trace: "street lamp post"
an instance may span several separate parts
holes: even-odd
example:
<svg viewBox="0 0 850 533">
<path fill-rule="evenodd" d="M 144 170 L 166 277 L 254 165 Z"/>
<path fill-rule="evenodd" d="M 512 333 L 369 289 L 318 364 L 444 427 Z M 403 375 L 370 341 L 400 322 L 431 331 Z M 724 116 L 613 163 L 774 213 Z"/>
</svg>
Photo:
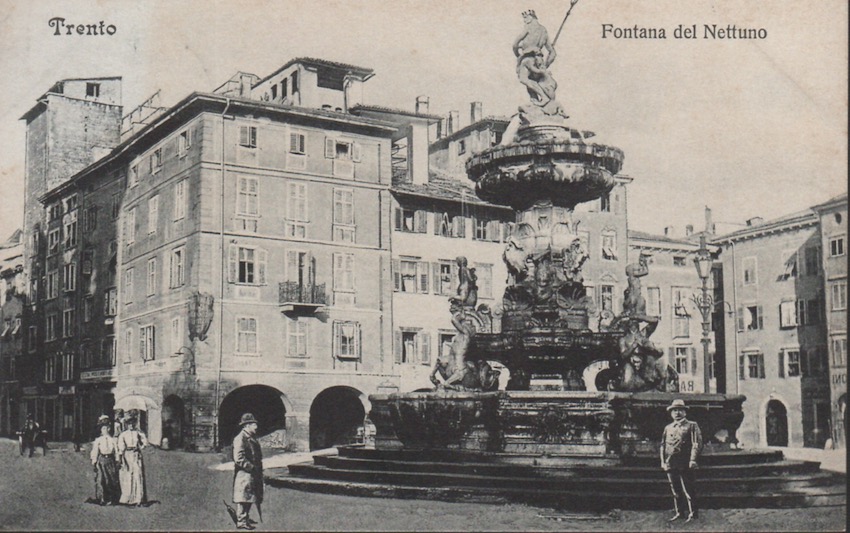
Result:
<svg viewBox="0 0 850 533">
<path fill-rule="evenodd" d="M 712 259 L 711 254 L 706 245 L 706 239 L 703 234 L 700 238 L 700 247 L 694 260 L 698 275 L 702 283 L 701 294 L 695 297 L 695 301 L 702 317 L 702 341 L 704 359 L 703 363 L 704 385 L 704 393 L 710 393 L 710 379 L 709 370 L 710 356 L 709 351 L 711 324 L 711 314 L 714 304 L 712 295 L 709 293 L 708 282 L 712 266 Z"/>
</svg>

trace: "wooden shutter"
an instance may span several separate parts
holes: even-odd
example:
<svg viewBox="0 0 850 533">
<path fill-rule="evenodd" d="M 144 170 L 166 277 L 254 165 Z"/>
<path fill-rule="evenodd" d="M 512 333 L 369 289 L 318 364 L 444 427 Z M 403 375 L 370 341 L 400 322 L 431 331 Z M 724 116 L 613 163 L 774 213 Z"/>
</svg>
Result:
<svg viewBox="0 0 850 533">
<path fill-rule="evenodd" d="M 414 215 L 415 227 L 415 231 L 419 233 L 427 233 L 427 218 L 428 212 L 421 210 L 416 210 Z"/>
<path fill-rule="evenodd" d="M 419 280 L 418 292 L 426 295 L 429 291 L 429 262 L 421 261 L 417 263 L 417 268 Z"/>
<path fill-rule="evenodd" d="M 392 266 L 393 275 L 394 291 L 399 292 L 401 289 L 401 261 L 398 259 L 392 259 Z"/>
<path fill-rule="evenodd" d="M 229 248 L 229 257 L 228 282 L 236 282 L 238 279 L 238 247 L 235 245 L 231 245 Z"/>
<path fill-rule="evenodd" d="M 402 332 L 400 331 L 394 331 L 394 361 L 396 364 L 400 364 L 402 360 L 403 341 Z"/>
<path fill-rule="evenodd" d="M 758 357 L 758 366 L 759 378 L 765 379 L 765 373 L 764 354 L 759 352 Z"/>
<path fill-rule="evenodd" d="M 764 329 L 764 313 L 763 308 L 760 304 L 757 308 L 758 317 L 757 318 L 757 328 L 760 330 Z"/>
<path fill-rule="evenodd" d="M 362 148 L 360 144 L 354 141 L 351 146 L 352 154 L 352 160 L 355 162 L 361 162 L 362 154 Z"/>
<path fill-rule="evenodd" d="M 744 331 L 744 309 L 741 305 L 741 307 L 738 307 L 737 314 L 737 331 L 741 332 Z"/>
<path fill-rule="evenodd" d="M 240 126 L 239 133 L 239 144 L 243 146 L 249 146 L 249 130 L 248 126 Z M 153 164 L 151 161 L 151 167 Z"/>
<path fill-rule="evenodd" d="M 778 353 L 778 375 L 781 379 L 785 377 L 785 362 L 784 353 L 781 349 Z"/>
<path fill-rule="evenodd" d="M 401 208 L 395 208 L 395 228 L 393 228 L 397 231 L 400 231 L 402 229 L 403 225 L 403 213 Z"/>
<path fill-rule="evenodd" d="M 431 263 L 432 279 L 432 292 L 438 295 L 442 293 L 441 266 L 439 262 Z"/>
<path fill-rule="evenodd" d="M 672 366 L 678 373 L 677 363 L 676 365 L 675 348 L 673 347 L 669 347 L 668 350 L 668 365 Z"/>
<path fill-rule="evenodd" d="M 335 139 L 327 137 L 325 139 L 325 158 L 334 159 L 335 157 Z"/>
<path fill-rule="evenodd" d="M 430 334 L 421 332 L 417 334 L 417 340 L 419 340 L 420 356 L 420 363 L 427 365 L 430 364 Z"/>
<path fill-rule="evenodd" d="M 693 376 L 697 374 L 697 351 L 695 347 L 690 347 L 690 355 L 691 363 L 690 372 Z M 703 368 L 703 372 L 707 371 Z M 708 392 L 707 390 L 703 392 Z"/>
<path fill-rule="evenodd" d="M 266 250 L 262 249 L 257 249 L 257 283 L 260 285 L 266 285 L 266 278 L 267 260 L 268 254 Z"/>
<path fill-rule="evenodd" d="M 290 152 L 297 152 L 299 147 L 298 138 L 298 134 L 294 133 L 290 133 Z"/>
</svg>

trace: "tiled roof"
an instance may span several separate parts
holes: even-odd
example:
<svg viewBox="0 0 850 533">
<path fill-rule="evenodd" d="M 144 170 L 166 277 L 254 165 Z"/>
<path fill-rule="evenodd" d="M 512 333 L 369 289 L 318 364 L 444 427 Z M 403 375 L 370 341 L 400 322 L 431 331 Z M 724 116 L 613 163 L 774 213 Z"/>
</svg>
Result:
<svg viewBox="0 0 850 533">
<path fill-rule="evenodd" d="M 374 75 L 374 69 L 344 63 L 315 58 L 305 57 L 298 57 L 290 60 L 270 74 L 264 77 L 254 84 L 254 87 L 264 82 L 294 64 L 300 63 L 308 65 L 321 66 L 331 68 L 351 71 L 367 79 Z"/>
<path fill-rule="evenodd" d="M 382 106 L 358 104 L 350 108 L 350 112 L 355 113 L 360 110 L 365 111 L 371 111 L 385 113 L 397 114 L 407 116 L 437 120 L 443 118 L 439 115 L 420 113 L 399 109 Z"/>
<path fill-rule="evenodd" d="M 713 242 L 723 242 L 745 237 L 750 236 L 754 236 L 765 231 L 782 229 L 783 226 L 790 226 L 802 223 L 804 224 L 817 222 L 817 216 L 810 208 L 804 210 L 789 214 L 751 226 L 749 226 L 715 238 Z"/>
<path fill-rule="evenodd" d="M 691 241 L 692 240 L 673 238 L 663 235 L 658 235 L 636 230 L 628 230 L 628 235 L 629 239 L 652 241 L 657 241 L 674 244 L 691 246 L 699 244 Z"/>
<path fill-rule="evenodd" d="M 811 208 L 816 211 L 835 206 L 842 203 L 847 204 L 848 200 L 848 193 L 844 193 L 830 199 L 825 202 L 816 205 Z"/>
<path fill-rule="evenodd" d="M 415 184 L 408 181 L 394 179 L 391 191 L 395 193 L 412 195 L 442 200 L 496 208 L 510 210 L 509 207 L 492 204 L 479 199 L 472 188 L 442 172 L 431 170 L 428 184 Z"/>
</svg>

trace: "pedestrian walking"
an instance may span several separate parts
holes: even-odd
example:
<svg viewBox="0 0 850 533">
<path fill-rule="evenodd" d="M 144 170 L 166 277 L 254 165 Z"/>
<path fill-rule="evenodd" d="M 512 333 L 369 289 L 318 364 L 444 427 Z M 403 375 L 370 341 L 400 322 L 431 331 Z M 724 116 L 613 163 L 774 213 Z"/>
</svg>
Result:
<svg viewBox="0 0 850 533">
<path fill-rule="evenodd" d="M 120 503 L 130 505 L 141 505 L 147 503 L 145 472 L 142 454 L 141 450 L 148 444 L 145 434 L 136 428 L 137 419 L 132 416 L 126 419 L 127 429 L 118 436 L 117 445 L 119 464 L 119 480 L 121 492 Z"/>
<path fill-rule="evenodd" d="M 20 448 L 20 454 L 23 456 L 28 449 L 28 457 L 32 457 L 38 440 L 42 437 L 40 425 L 35 421 L 32 414 L 28 414 L 24 425 L 18 433 Z M 44 452 L 46 453 L 46 446 L 42 444 Z"/>
<path fill-rule="evenodd" d="M 98 425 L 101 435 L 92 443 L 91 460 L 95 474 L 95 498 L 100 505 L 112 505 L 118 503 L 121 495 L 118 467 L 116 459 L 117 453 L 116 439 L 110 435 L 111 423 L 108 417 L 104 415 L 100 418 Z"/>
<path fill-rule="evenodd" d="M 667 409 L 674 421 L 664 428 L 660 449 L 661 467 L 666 472 L 674 498 L 674 508 L 675 514 L 670 518 L 671 522 L 680 519 L 686 505 L 688 513 L 686 523 L 698 518 L 695 489 L 695 475 L 694 471 L 698 466 L 698 459 L 702 449 L 702 437 L 698 424 L 686 418 L 686 406 L 684 401 L 676 398 Z"/>
<path fill-rule="evenodd" d="M 237 504 L 236 519 L 238 530 L 253 530 L 256 523 L 249 516 L 252 504 L 256 504 L 259 517 L 262 521 L 261 505 L 263 501 L 264 489 L 262 455 L 260 444 L 255 437 L 258 427 L 258 422 L 251 413 L 244 413 L 240 419 L 241 432 L 234 438 L 233 445 L 234 471 L 233 492 L 233 502 Z"/>
<path fill-rule="evenodd" d="M 123 409 L 114 409 L 114 417 L 113 430 L 112 435 L 117 438 L 125 430 L 125 426 L 124 419 L 125 417 Z"/>
</svg>

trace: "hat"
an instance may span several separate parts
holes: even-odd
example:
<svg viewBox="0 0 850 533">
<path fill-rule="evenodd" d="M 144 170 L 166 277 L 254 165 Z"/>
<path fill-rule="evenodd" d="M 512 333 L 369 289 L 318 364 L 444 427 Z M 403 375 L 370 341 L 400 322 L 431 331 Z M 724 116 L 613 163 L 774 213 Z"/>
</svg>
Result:
<svg viewBox="0 0 850 533">
<path fill-rule="evenodd" d="M 97 423 L 100 424 L 105 423 L 109 423 L 109 418 L 107 415 L 103 414 L 98 417 L 98 419 Z"/>
<path fill-rule="evenodd" d="M 675 399 L 671 404 L 671 405 L 667 407 L 667 411 L 670 411 L 674 409 L 681 409 L 686 410 L 687 408 L 683 399 Z"/>
<path fill-rule="evenodd" d="M 246 413 L 242 415 L 240 422 L 240 426 L 244 426 L 244 425 L 252 423 L 257 423 L 258 425 L 258 421 L 255 419 L 253 414 L 249 413 Z"/>
</svg>

